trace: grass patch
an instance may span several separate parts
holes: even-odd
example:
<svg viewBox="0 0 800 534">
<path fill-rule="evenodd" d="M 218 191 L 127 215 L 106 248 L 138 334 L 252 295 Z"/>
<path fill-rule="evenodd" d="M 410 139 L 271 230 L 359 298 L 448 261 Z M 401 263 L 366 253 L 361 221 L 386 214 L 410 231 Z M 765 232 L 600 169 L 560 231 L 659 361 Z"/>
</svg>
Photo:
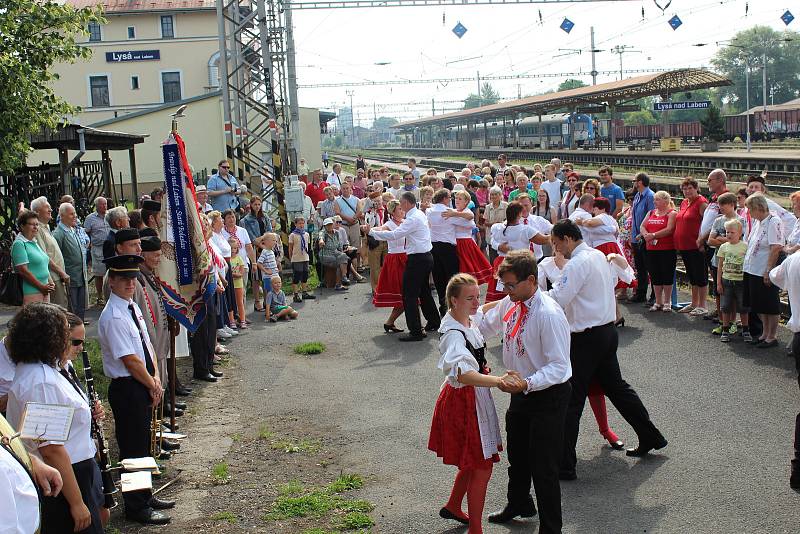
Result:
<svg viewBox="0 0 800 534">
<path fill-rule="evenodd" d="M 296 354 L 305 355 L 312 355 L 321 354 L 325 349 L 325 345 L 320 342 L 307 342 L 295 346 L 293 350 Z"/>
<path fill-rule="evenodd" d="M 215 514 L 210 518 L 213 520 L 220 521 L 224 521 L 230 524 L 234 524 L 238 522 L 238 517 L 231 512 L 227 511 L 222 511 L 224 512 L 219 512 Z"/>
<path fill-rule="evenodd" d="M 321 447 L 319 440 L 305 439 L 298 440 L 290 439 L 282 439 L 274 441 L 270 445 L 271 449 L 276 450 L 282 450 L 287 453 L 313 453 L 319 451 Z"/>
<path fill-rule="evenodd" d="M 302 494 L 304 489 L 302 485 L 297 480 L 293 480 L 283 485 L 279 488 L 279 492 L 280 496 L 290 496 Z"/>
<path fill-rule="evenodd" d="M 243 438 L 242 434 L 240 433 L 234 433 L 231 437 L 232 441 L 235 442 L 240 442 Z"/>
<path fill-rule="evenodd" d="M 307 283 L 309 289 L 312 290 L 317 289 L 320 285 L 320 281 L 318 277 L 316 268 L 314 266 L 310 266 L 309 271 L 309 277 Z M 283 283 L 282 289 L 286 295 L 293 295 L 294 293 L 292 286 L 292 276 L 293 275 L 289 274 L 282 277 Z"/>
<path fill-rule="evenodd" d="M 373 526 L 374 522 L 368 514 L 361 512 L 349 512 L 342 517 L 338 522 L 338 526 L 343 529 L 352 530 L 362 528 L 367 528 Z"/>
<path fill-rule="evenodd" d="M 110 379 L 103 374 L 103 370 L 102 357 L 99 342 L 95 339 L 87 339 L 84 346 L 88 353 L 91 366 L 95 389 L 101 400 L 108 400 L 108 387 L 110 383 Z M 84 381 L 83 366 L 83 361 L 79 358 L 74 362 L 75 366 L 76 372 L 81 381 Z"/>
<path fill-rule="evenodd" d="M 229 468 L 227 462 L 221 462 L 214 465 L 212 469 L 212 478 L 215 485 L 221 485 L 226 484 L 230 482 Z"/>
<path fill-rule="evenodd" d="M 267 425 L 262 424 L 259 428 L 258 433 L 257 435 L 258 439 L 270 439 L 274 437 L 274 432 L 270 431 Z"/>
<path fill-rule="evenodd" d="M 331 493 L 341 493 L 355 489 L 360 489 L 364 483 L 363 478 L 357 474 L 342 474 L 332 483 L 328 487 L 328 491 Z"/>
</svg>

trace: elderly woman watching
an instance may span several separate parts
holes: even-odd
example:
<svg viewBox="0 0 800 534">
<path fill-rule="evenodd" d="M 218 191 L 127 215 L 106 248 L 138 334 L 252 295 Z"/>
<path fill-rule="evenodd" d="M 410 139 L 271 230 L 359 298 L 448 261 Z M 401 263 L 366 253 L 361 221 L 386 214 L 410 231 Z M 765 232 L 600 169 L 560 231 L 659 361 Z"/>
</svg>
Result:
<svg viewBox="0 0 800 534">
<path fill-rule="evenodd" d="M 50 294 L 55 290 L 55 284 L 49 280 L 49 270 L 53 262 L 34 240 L 39 229 L 39 223 L 36 213 L 25 210 L 17 217 L 17 224 L 19 232 L 12 246 L 11 254 L 14 267 L 22 280 L 23 298 L 23 306 L 33 302 L 49 302 Z M 70 278 L 64 273 L 67 282 Z"/>
<path fill-rule="evenodd" d="M 778 287 L 772 284 L 769 278 L 769 272 L 778 262 L 779 256 L 784 244 L 782 224 L 778 216 L 771 215 L 766 197 L 760 193 L 753 193 L 745 202 L 752 220 L 752 226 L 748 239 L 748 244 L 743 266 L 744 278 L 744 305 L 759 316 L 763 324 L 763 331 L 760 337 L 753 342 L 757 348 L 772 348 L 778 345 L 776 337 L 780 310 L 779 293 Z"/>
</svg>

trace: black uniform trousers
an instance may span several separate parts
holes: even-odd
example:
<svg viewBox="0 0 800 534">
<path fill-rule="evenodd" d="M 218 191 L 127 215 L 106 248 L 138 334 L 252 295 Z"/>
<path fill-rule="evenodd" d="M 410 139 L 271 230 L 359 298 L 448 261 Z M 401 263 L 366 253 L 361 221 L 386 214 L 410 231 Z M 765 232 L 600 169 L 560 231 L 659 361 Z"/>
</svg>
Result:
<svg viewBox="0 0 800 534">
<path fill-rule="evenodd" d="M 206 304 L 206 316 L 194 333 L 189 334 L 189 343 L 193 361 L 193 374 L 195 378 L 206 377 L 211 371 L 216 344 L 216 322 L 217 318 L 216 301 L 216 296 L 213 294 Z"/>
<path fill-rule="evenodd" d="M 459 261 L 455 244 L 440 242 L 432 242 L 433 268 L 432 274 L 438 297 L 440 315 L 443 317 L 447 310 L 447 305 L 445 297 L 446 289 L 448 283 L 451 277 L 459 272 Z"/>
<path fill-rule="evenodd" d="M 90 511 L 91 517 L 91 524 L 86 529 L 79 531 L 79 534 L 103 534 L 104 530 L 99 513 L 103 505 L 101 476 L 97 462 L 94 458 L 90 458 L 71 465 L 84 503 Z M 57 497 L 42 497 L 41 504 L 42 517 L 41 534 L 57 534 L 72 533 L 74 529 L 74 521 L 70 512 L 70 505 L 61 492 Z"/>
<path fill-rule="evenodd" d="M 430 326 L 438 326 L 441 321 L 431 294 L 429 284 L 429 277 L 433 267 L 433 259 L 431 253 L 426 253 L 408 254 L 406 267 L 403 276 L 403 300 L 407 326 L 412 335 L 422 334 L 422 328 L 419 309 L 419 303 L 421 300 L 422 312 Z"/>
<path fill-rule="evenodd" d="M 531 511 L 535 508 L 530 494 L 531 480 L 535 489 L 540 525 L 539 533 L 560 533 L 562 526 L 561 500 L 559 476 L 559 464 L 563 448 L 564 423 L 571 390 L 569 382 L 526 394 L 512 394 L 510 406 L 506 414 L 507 448 L 509 464 L 507 500 L 516 511 Z"/>
<path fill-rule="evenodd" d="M 798 413 L 796 417 L 794 439 L 794 456 L 791 462 L 792 472 L 792 479 L 800 481 L 800 413 Z M 798 385 L 800 389 L 800 333 L 795 333 L 793 337 L 791 348 L 796 361 L 796 365 L 798 373 Z"/>
<path fill-rule="evenodd" d="M 565 472 L 575 471 L 576 461 L 576 446 L 579 429 L 579 423 L 591 382 L 596 379 L 608 398 L 627 422 L 632 426 L 638 437 L 641 444 L 656 444 L 665 439 L 652 422 L 646 409 L 634 389 L 622 378 L 617 357 L 618 333 L 613 322 L 592 328 L 585 331 L 571 334 L 570 358 L 572 367 L 572 393 L 566 416 L 564 445 L 561 470 Z"/>
<path fill-rule="evenodd" d="M 146 457 L 151 455 L 150 447 L 151 407 L 151 398 L 147 388 L 132 377 L 113 378 L 107 391 L 115 422 L 115 436 L 118 444 L 120 460 L 124 459 Z M 149 489 L 144 491 L 125 492 L 123 496 L 127 513 L 134 513 L 149 507 L 149 503 L 152 493 Z"/>
<path fill-rule="evenodd" d="M 646 299 L 649 279 L 646 262 L 646 246 L 644 240 L 632 241 L 632 248 L 636 273 L 637 282 L 637 286 L 635 294 L 635 298 L 640 299 Z"/>
</svg>

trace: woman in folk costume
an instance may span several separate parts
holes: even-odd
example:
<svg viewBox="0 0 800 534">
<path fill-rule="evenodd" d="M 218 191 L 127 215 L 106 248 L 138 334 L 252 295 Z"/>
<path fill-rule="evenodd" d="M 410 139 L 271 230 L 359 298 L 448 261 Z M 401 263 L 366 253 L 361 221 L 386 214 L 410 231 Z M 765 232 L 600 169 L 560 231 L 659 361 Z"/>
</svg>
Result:
<svg viewBox="0 0 800 534">
<path fill-rule="evenodd" d="M 437 367 L 446 374 L 434 411 L 428 447 L 448 465 L 459 467 L 448 502 L 440 511 L 440 517 L 455 520 L 469 525 L 469 534 L 482 533 L 481 523 L 487 486 L 492 473 L 493 463 L 498 462 L 502 444 L 496 408 L 489 388 L 499 386 L 503 377 L 489 375 L 485 354 L 484 338 L 471 318 L 476 312 L 481 301 L 478 281 L 469 274 L 458 273 L 450 279 L 446 291 L 448 310 L 441 322 L 439 347 L 441 356 Z M 466 494 L 469 515 L 464 514 L 461 507 Z"/>
<path fill-rule="evenodd" d="M 492 266 L 492 277 L 489 282 L 486 297 L 486 303 L 500 300 L 505 296 L 502 287 L 498 287 L 498 281 L 496 275 L 497 269 L 508 251 L 522 249 L 528 250 L 531 241 L 537 244 L 549 244 L 549 238 L 538 233 L 537 229 L 529 225 L 519 224 L 523 208 L 519 202 L 515 201 L 509 204 L 506 210 L 506 222 L 493 224 L 490 231 L 491 247 L 498 251 L 498 255 Z"/>
<path fill-rule="evenodd" d="M 404 312 L 402 289 L 402 281 L 407 259 L 405 248 L 405 238 L 388 241 L 388 251 L 381 268 L 377 285 L 373 294 L 373 306 L 378 307 L 391 307 L 392 311 L 387 321 L 383 326 L 386 333 L 395 333 L 404 331 L 395 326 L 395 322 Z M 387 205 L 389 219 L 382 229 L 394 230 L 401 224 L 405 215 L 398 200 L 390 200 Z"/>
<path fill-rule="evenodd" d="M 456 226 L 456 250 L 459 260 L 460 272 L 469 274 L 475 277 L 481 285 L 490 281 L 492 277 L 492 267 L 473 238 L 473 230 L 476 226 L 473 220 L 474 216 L 469 219 L 473 222 L 470 226 Z M 468 208 L 471 198 L 467 191 L 458 191 L 454 193 L 455 199 L 455 208 L 459 215 L 463 214 L 474 215 Z"/>
</svg>

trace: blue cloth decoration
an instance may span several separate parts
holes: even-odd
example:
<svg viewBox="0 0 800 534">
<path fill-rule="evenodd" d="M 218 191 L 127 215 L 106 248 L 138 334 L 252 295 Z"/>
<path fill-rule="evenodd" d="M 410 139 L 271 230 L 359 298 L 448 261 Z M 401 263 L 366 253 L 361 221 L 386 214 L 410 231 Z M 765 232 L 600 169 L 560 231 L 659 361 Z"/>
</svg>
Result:
<svg viewBox="0 0 800 534">
<path fill-rule="evenodd" d="M 456 25 L 452 30 L 452 31 L 459 39 L 462 38 L 467 31 L 467 28 L 459 21 Z"/>
<path fill-rule="evenodd" d="M 570 33 L 574 26 L 574 22 L 565 17 L 560 26 L 560 28 L 564 31 L 569 34 Z"/>
<path fill-rule="evenodd" d="M 671 26 L 673 30 L 677 30 L 682 24 L 682 22 L 678 15 L 674 15 L 668 22 L 670 26 Z"/>
<path fill-rule="evenodd" d="M 305 238 L 305 229 L 302 229 L 296 228 L 291 232 L 300 236 L 301 244 L 301 249 L 302 251 L 307 253 L 308 251 L 308 247 Z"/>
</svg>

